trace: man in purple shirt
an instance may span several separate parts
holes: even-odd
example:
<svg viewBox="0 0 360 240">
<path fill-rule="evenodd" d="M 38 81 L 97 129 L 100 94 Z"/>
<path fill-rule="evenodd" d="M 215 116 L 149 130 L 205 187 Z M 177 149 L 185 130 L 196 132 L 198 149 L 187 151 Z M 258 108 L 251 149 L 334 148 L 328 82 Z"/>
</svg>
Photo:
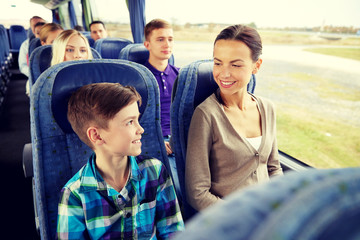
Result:
<svg viewBox="0 0 360 240">
<path fill-rule="evenodd" d="M 161 122 L 162 132 L 164 137 L 166 150 L 167 152 L 175 187 L 177 191 L 177 196 L 180 202 L 181 196 L 180 191 L 178 191 L 179 187 L 175 160 L 174 155 L 169 142 L 171 132 L 170 129 L 170 117 L 171 95 L 174 82 L 180 69 L 168 63 L 168 61 L 172 54 L 173 42 L 173 30 L 171 26 L 167 21 L 160 19 L 154 19 L 147 24 L 144 31 L 145 37 L 144 45 L 149 51 L 149 59 L 144 65 L 153 73 L 157 81 L 159 87 L 161 108 Z"/>
</svg>

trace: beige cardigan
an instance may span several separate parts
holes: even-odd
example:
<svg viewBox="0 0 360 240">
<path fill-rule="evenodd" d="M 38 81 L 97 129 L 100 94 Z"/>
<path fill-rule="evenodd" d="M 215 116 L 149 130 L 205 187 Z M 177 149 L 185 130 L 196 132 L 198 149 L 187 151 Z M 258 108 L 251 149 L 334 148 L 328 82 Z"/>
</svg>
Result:
<svg viewBox="0 0 360 240">
<path fill-rule="evenodd" d="M 262 139 L 261 144 L 258 151 L 254 149 L 250 143 L 236 132 L 224 112 L 221 105 L 216 98 L 215 94 L 213 94 L 196 108 L 192 118 L 189 130 L 185 174 L 185 181 L 188 201 L 196 210 L 201 210 L 215 203 L 224 197 L 237 190 L 253 184 L 267 181 L 271 175 L 281 175 L 282 171 L 278 157 L 278 151 L 276 137 L 276 122 L 274 109 L 272 104 L 268 101 L 262 98 L 253 96 L 257 101 L 261 117 Z"/>
</svg>

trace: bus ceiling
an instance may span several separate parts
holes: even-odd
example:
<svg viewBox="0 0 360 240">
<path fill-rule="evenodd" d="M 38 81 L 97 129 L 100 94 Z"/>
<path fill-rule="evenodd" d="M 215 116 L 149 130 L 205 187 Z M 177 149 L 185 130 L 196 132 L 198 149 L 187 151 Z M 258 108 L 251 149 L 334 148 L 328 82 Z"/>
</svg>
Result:
<svg viewBox="0 0 360 240">
<path fill-rule="evenodd" d="M 81 25 L 87 30 L 89 30 L 88 25 L 94 20 L 102 20 L 97 17 L 96 11 L 95 0 L 30 0 L 31 2 L 42 5 L 49 9 L 53 11 L 53 22 L 60 23 L 66 28 L 72 28 L 76 25 Z M 131 29 L 133 37 L 134 43 L 142 43 L 144 39 L 144 28 L 146 23 L 145 12 L 145 0 L 123 0 L 126 1 L 129 12 Z M 76 4 L 72 4 L 75 2 L 80 3 L 82 7 L 80 14 L 82 16 L 79 16 L 79 11 L 73 6 L 80 6 Z"/>
</svg>

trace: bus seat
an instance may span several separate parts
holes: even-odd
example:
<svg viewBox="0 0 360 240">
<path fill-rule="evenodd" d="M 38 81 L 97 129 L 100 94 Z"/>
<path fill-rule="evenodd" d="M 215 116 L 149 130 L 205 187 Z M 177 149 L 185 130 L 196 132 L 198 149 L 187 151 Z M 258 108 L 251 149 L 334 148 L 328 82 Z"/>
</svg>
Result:
<svg viewBox="0 0 360 240">
<path fill-rule="evenodd" d="M 33 160 L 35 191 L 35 199 L 41 239 L 51 239 L 56 235 L 57 209 L 60 190 L 65 184 L 86 162 L 92 150 L 79 140 L 67 120 L 67 102 L 72 92 L 84 85 L 97 82 L 118 82 L 124 85 L 130 85 L 135 87 L 142 97 L 142 104 L 139 109 L 141 116 L 139 121 L 145 131 L 142 137 L 142 154 L 157 158 L 163 162 L 167 168 L 169 167 L 160 124 L 159 92 L 155 78 L 144 66 L 122 60 L 95 59 L 89 60 L 70 61 L 61 63 L 48 68 L 38 79 L 33 86 L 33 91 L 30 97 L 31 108 L 30 108 Z"/>
<path fill-rule="evenodd" d="M 91 38 L 90 33 L 89 31 L 82 31 L 81 33 L 87 38 L 89 43 L 90 47 L 94 48 L 95 43 L 94 39 Z"/>
<path fill-rule="evenodd" d="M 43 72 L 48 68 L 50 67 L 52 55 L 52 46 L 50 45 L 45 45 L 43 46 L 37 47 L 32 53 L 30 56 L 29 60 L 30 70 L 30 92 L 32 86 L 40 75 Z M 100 55 L 95 49 L 91 48 L 93 57 L 96 59 L 101 58 Z"/>
<path fill-rule="evenodd" d="M 174 240 L 187 239 L 200 240 L 200 239 L 254 240 L 277 239 L 291 240 L 312 239 L 326 240 L 345 239 L 359 239 L 360 235 L 360 182 L 360 168 L 344 168 L 342 169 L 311 169 L 298 172 L 294 171 L 286 172 L 284 176 L 276 177 L 264 184 L 255 185 L 234 193 L 225 198 L 225 201 L 203 211 L 188 222 L 185 231 L 176 236 Z"/>
<path fill-rule="evenodd" d="M 141 64 L 145 64 L 149 57 L 149 52 L 146 48 L 143 43 L 133 43 L 135 44 L 130 44 L 124 47 L 121 51 L 119 55 L 119 59 L 124 59 Z M 170 65 L 174 65 L 174 56 L 172 55 L 169 60 Z"/>
<path fill-rule="evenodd" d="M 19 25 L 11 25 L 9 29 L 9 36 L 10 42 L 11 52 L 17 52 L 18 54 L 21 45 L 23 41 L 24 41 L 27 39 L 27 35 L 26 31 L 23 26 Z"/>
<path fill-rule="evenodd" d="M 102 58 L 109 59 L 118 59 L 119 54 L 121 50 L 122 49 L 127 45 L 132 43 L 130 40 L 122 38 L 103 38 L 95 41 L 94 47 L 100 54 Z"/>
<path fill-rule="evenodd" d="M 12 54 L 10 52 L 10 45 L 8 33 L 7 29 L 1 24 L 0 25 L 0 41 L 2 42 L 1 47 L 3 51 L 2 56 L 11 63 L 12 59 Z"/>
<path fill-rule="evenodd" d="M 28 56 L 31 56 L 31 54 L 35 48 L 39 47 L 40 45 L 41 47 L 41 42 L 39 38 L 32 38 L 34 39 L 30 40 L 29 45 Z"/>
<path fill-rule="evenodd" d="M 10 47 L 8 33 L 5 27 L 1 24 L 0 25 L 0 95 L 1 99 L 0 100 L 4 97 L 7 87 L 8 82 L 10 81 L 10 77 L 11 73 L 10 72 L 10 68 L 12 64 L 13 59 L 12 58 L 12 54 L 10 51 Z"/>
<path fill-rule="evenodd" d="M 180 69 L 179 75 L 175 81 L 172 94 L 171 117 L 171 129 L 173 144 L 175 151 L 175 156 L 181 192 L 182 192 L 184 209 L 184 219 L 186 220 L 192 217 L 197 212 L 186 202 L 185 179 L 185 165 L 188 133 L 188 131 L 193 113 L 197 105 L 204 101 L 210 95 L 215 92 L 218 87 L 213 78 L 212 70 L 213 64 L 212 60 L 198 60 Z M 254 93 L 256 80 L 253 74 L 247 88 L 249 92 Z"/>
</svg>

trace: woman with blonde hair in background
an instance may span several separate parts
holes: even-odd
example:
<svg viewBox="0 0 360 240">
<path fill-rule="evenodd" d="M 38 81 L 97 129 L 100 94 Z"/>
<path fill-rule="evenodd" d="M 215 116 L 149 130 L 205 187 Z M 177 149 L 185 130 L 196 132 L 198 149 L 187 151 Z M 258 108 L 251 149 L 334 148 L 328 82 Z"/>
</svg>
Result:
<svg viewBox="0 0 360 240">
<path fill-rule="evenodd" d="M 93 59 L 92 53 L 87 38 L 82 34 L 76 30 L 72 29 L 64 31 L 54 40 L 52 50 L 52 57 L 51 66 L 66 61 L 76 60 L 89 59 Z"/>
<path fill-rule="evenodd" d="M 63 29 L 61 26 L 61 25 L 54 23 L 48 23 L 44 25 L 43 25 L 40 31 L 39 36 L 41 43 L 41 45 L 51 45 L 56 38 L 63 30 Z"/>
</svg>

